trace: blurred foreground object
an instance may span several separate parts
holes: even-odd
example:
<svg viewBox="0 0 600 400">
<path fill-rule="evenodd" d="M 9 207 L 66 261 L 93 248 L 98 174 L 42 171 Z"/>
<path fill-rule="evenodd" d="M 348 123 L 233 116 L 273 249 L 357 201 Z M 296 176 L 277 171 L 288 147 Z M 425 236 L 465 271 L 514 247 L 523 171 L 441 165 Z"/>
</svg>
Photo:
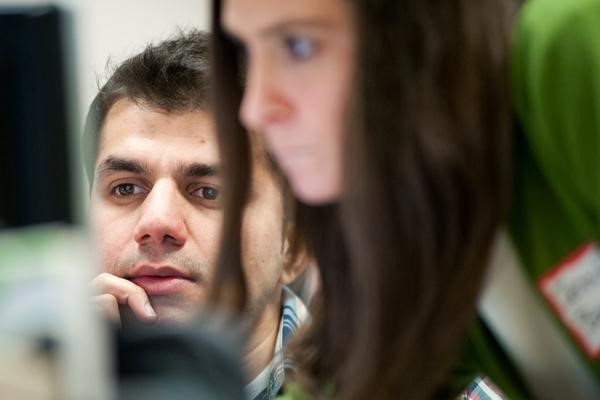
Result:
<svg viewBox="0 0 600 400">
<path fill-rule="evenodd" d="M 114 398 L 109 367 L 110 363 L 106 330 L 89 303 L 88 286 L 92 252 L 83 233 L 73 229 L 54 227 L 46 227 L 24 230 L 5 231 L 0 234 L 0 392 L 4 399 L 71 399 L 106 400 Z"/>
<path fill-rule="evenodd" d="M 224 400 L 241 400 L 245 399 L 244 388 L 244 379 L 239 366 L 240 354 L 238 347 L 234 342 L 234 336 L 226 335 L 216 335 L 215 325 L 220 325 L 215 321 L 209 321 L 205 319 L 194 324 L 177 326 L 157 324 L 153 326 L 143 325 L 129 326 L 118 333 L 117 347 L 118 399 L 123 400 L 176 400 L 199 399 Z"/>
</svg>

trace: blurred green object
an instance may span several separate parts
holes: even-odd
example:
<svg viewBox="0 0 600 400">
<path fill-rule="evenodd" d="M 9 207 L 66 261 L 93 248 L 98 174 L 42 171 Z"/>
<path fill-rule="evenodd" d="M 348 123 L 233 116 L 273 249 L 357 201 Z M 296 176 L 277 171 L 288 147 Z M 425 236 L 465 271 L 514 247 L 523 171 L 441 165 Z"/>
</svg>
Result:
<svg viewBox="0 0 600 400">
<path fill-rule="evenodd" d="M 528 278 L 529 290 L 542 307 L 545 317 L 550 317 L 557 334 L 581 364 L 584 371 L 600 382 L 600 359 L 586 356 L 538 289 L 538 280 L 583 245 L 600 242 L 600 0 L 528 0 L 523 5 L 514 26 L 511 59 L 512 92 L 518 127 L 516 134 L 513 198 L 508 223 L 509 232 L 520 260 L 520 267 Z M 512 398 L 529 398 L 528 394 L 512 392 L 520 387 L 504 379 L 510 375 L 500 373 L 496 366 L 502 366 L 506 357 L 497 346 L 486 345 L 490 335 L 475 335 L 471 339 L 484 370 Z M 539 369 L 550 381 L 558 369 L 552 365 L 540 365 Z M 531 334 L 526 327 L 520 327 L 524 335 Z M 506 298 L 514 295 L 507 291 Z M 548 347 L 547 352 L 557 351 Z"/>
<path fill-rule="evenodd" d="M 540 278 L 583 245 L 600 242 L 600 0 L 531 0 L 526 2 L 516 26 L 512 65 L 516 113 L 522 129 L 517 139 L 517 158 L 513 205 L 509 228 L 515 245 L 525 270 L 534 286 Z M 580 359 L 595 376 L 596 381 L 600 382 L 600 360 L 588 357 L 553 312 L 550 305 L 543 300 L 557 327 L 568 341 Z"/>
<path fill-rule="evenodd" d="M 516 179 L 510 228 L 518 251 L 531 277 L 535 279 L 571 253 L 583 243 L 600 240 L 600 0 L 529 0 L 522 8 L 514 34 L 515 42 L 512 59 L 513 87 L 517 116 L 522 128 L 517 143 Z"/>
</svg>

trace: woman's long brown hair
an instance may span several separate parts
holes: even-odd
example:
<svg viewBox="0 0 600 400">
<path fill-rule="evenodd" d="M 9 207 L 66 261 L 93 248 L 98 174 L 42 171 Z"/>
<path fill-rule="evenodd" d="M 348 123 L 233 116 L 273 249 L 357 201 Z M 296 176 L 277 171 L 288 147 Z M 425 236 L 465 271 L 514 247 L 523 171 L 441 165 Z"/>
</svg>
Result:
<svg viewBox="0 0 600 400">
<path fill-rule="evenodd" d="M 508 31 L 514 3 L 510 0 L 387 0 L 347 0 L 354 12 L 358 47 L 353 95 L 349 103 L 345 173 L 345 194 L 338 204 L 316 208 L 298 203 L 295 222 L 320 266 L 322 288 L 310 327 L 295 345 L 295 354 L 300 366 L 298 380 L 311 393 L 346 399 L 425 399 L 439 396 L 475 312 L 475 306 L 495 230 L 504 214 L 509 184 L 510 145 L 507 66 Z M 248 136 L 237 120 L 243 91 L 243 67 L 237 47 L 220 28 L 221 1 L 213 0 L 215 108 L 227 189 L 226 220 L 218 279 L 226 288 L 238 287 L 241 274 L 239 223 L 248 183 Z"/>
</svg>

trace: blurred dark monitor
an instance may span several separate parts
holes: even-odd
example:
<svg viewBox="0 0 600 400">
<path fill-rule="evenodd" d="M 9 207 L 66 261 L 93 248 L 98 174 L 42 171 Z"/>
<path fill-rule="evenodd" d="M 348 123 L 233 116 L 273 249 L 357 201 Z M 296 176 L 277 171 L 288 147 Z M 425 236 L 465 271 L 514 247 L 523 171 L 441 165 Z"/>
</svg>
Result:
<svg viewBox="0 0 600 400">
<path fill-rule="evenodd" d="M 65 66 L 62 30 L 62 15 L 59 9 L 51 6 L 9 7 L 0 7 L 0 229 L 50 222 L 72 222 L 70 190 L 68 121 L 65 82 Z"/>
</svg>

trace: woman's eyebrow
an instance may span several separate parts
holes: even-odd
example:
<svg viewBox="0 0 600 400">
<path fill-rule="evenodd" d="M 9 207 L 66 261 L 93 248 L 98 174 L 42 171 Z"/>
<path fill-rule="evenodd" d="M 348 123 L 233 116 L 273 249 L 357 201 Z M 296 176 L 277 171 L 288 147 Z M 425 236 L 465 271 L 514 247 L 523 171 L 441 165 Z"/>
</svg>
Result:
<svg viewBox="0 0 600 400">
<path fill-rule="evenodd" d="M 287 33 L 291 30 L 296 29 L 313 29 L 324 30 L 332 28 L 332 23 L 328 19 L 315 17 L 307 17 L 297 18 L 293 18 L 285 19 L 274 24 L 264 28 L 259 32 L 263 36 L 268 36 L 279 35 L 283 33 Z"/>
</svg>

